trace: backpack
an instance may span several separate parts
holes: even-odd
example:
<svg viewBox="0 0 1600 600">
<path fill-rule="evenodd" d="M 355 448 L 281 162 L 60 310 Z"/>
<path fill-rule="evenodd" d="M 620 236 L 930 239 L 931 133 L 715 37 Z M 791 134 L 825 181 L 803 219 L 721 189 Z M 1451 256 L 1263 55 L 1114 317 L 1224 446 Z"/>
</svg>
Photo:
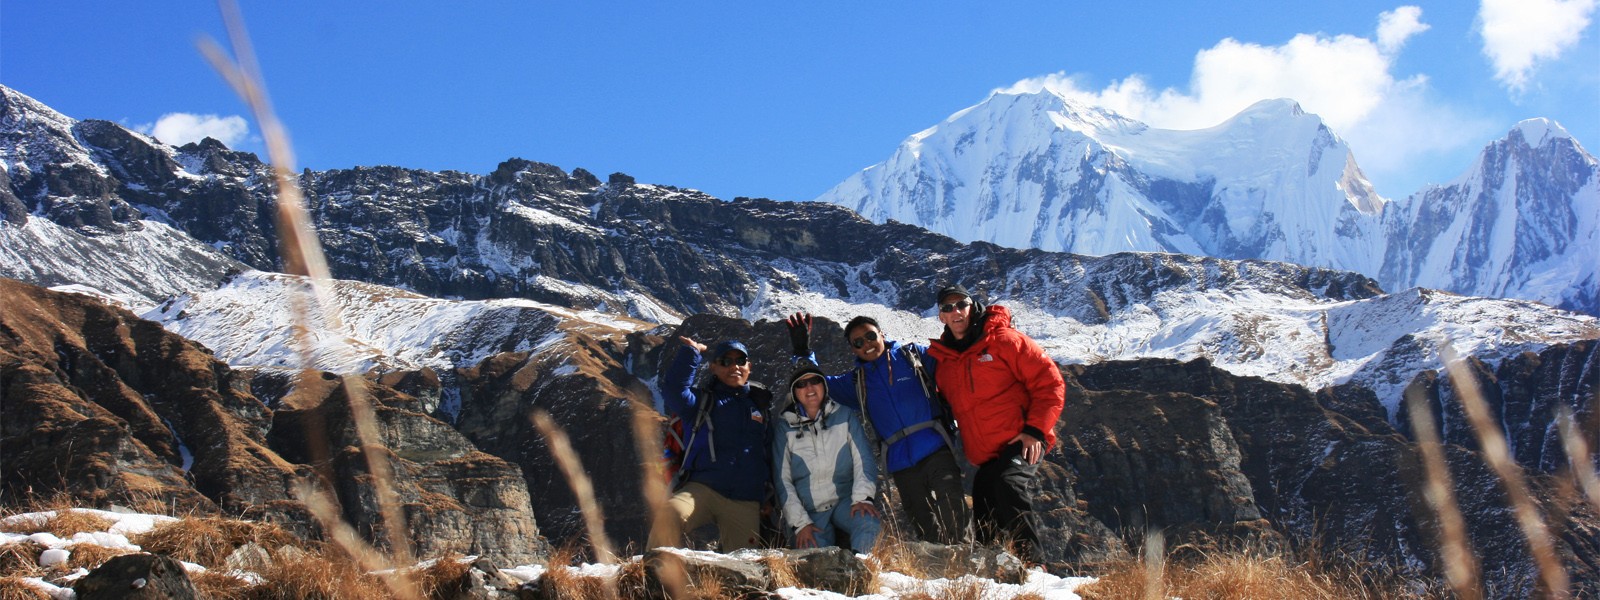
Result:
<svg viewBox="0 0 1600 600">
<path fill-rule="evenodd" d="M 686 439 L 684 419 L 676 415 L 669 415 L 663 426 L 663 471 L 670 490 L 677 487 L 688 450 L 693 445 L 696 434 L 703 425 L 707 425 L 708 446 L 715 461 L 714 432 L 714 423 L 709 420 L 710 408 L 705 404 L 709 395 L 704 389 L 697 387 L 692 389 L 696 397 L 697 414 Z M 772 394 L 765 386 L 756 382 L 748 382 L 750 400 L 770 419 L 770 413 Z"/>
<path fill-rule="evenodd" d="M 861 409 L 862 421 L 869 436 L 878 440 L 880 457 L 886 457 L 889 446 L 920 430 L 934 428 L 944 439 L 945 444 L 953 451 L 958 451 L 958 431 L 947 404 L 931 374 L 927 372 L 916 349 L 909 344 L 899 346 L 899 351 L 912 367 L 932 408 L 933 419 L 908 426 L 885 437 L 881 436 L 872 425 L 869 415 L 864 366 L 858 366 L 854 373 L 857 395 Z"/>
</svg>

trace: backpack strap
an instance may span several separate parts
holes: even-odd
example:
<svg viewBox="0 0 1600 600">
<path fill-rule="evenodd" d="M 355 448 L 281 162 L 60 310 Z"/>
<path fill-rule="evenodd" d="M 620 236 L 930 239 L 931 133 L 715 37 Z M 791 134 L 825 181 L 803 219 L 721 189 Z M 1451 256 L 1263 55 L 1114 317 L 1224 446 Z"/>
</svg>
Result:
<svg viewBox="0 0 1600 600">
<path fill-rule="evenodd" d="M 709 419 L 709 415 L 714 405 L 708 405 L 709 394 L 702 388 L 692 388 L 696 398 L 696 405 L 697 413 L 693 425 L 691 426 L 687 443 L 683 445 L 684 451 L 684 462 L 686 466 L 689 462 L 688 458 L 697 435 L 702 425 L 708 425 L 708 448 L 711 454 L 711 461 L 716 462 L 714 435 L 715 423 Z"/>
<path fill-rule="evenodd" d="M 868 397 L 866 389 L 865 374 L 865 367 L 858 365 L 853 374 L 856 394 L 863 423 L 867 434 L 870 440 L 877 439 L 876 432 L 872 425 L 868 408 Z"/>
<path fill-rule="evenodd" d="M 901 429 L 886 437 L 881 436 L 872 423 L 868 406 L 869 402 L 865 378 L 866 374 L 864 366 L 858 365 L 854 373 L 857 396 L 861 410 L 862 420 L 869 442 L 876 441 L 872 446 L 877 449 L 880 467 L 886 468 L 888 452 L 890 446 L 921 430 L 934 429 L 940 434 L 946 446 L 953 450 L 957 448 L 954 438 L 943 424 L 944 418 L 948 413 L 941 395 L 937 391 L 936 386 L 926 371 L 919 355 L 911 345 L 906 344 L 900 347 L 902 355 L 912 367 L 932 408 L 933 418 Z M 890 381 L 888 385 L 892 387 L 894 382 Z"/>
<path fill-rule="evenodd" d="M 912 345 L 906 344 L 900 348 L 904 357 L 912 367 L 922 386 L 925 396 L 929 399 L 938 417 L 948 414 L 942 396 L 937 388 L 937 384 L 925 368 L 920 355 Z"/>
</svg>

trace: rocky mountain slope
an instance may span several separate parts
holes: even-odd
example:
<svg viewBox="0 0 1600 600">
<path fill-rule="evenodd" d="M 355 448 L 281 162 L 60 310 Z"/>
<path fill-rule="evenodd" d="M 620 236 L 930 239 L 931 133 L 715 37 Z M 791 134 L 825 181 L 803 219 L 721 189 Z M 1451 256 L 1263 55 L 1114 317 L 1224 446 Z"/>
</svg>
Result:
<svg viewBox="0 0 1600 600">
<path fill-rule="evenodd" d="M 323 529 L 297 494 L 297 486 L 312 486 L 329 492 L 347 521 L 371 533 L 381 528 L 374 485 L 350 421 L 350 403 L 338 376 L 308 372 L 290 394 L 286 375 L 237 371 L 216 360 L 206 348 L 89 296 L 53 292 L 7 279 L 0 283 L 0 396 L 0 445 L 7 460 L 0 493 L 8 505 L 62 494 L 86 505 L 231 514 L 279 522 L 304 535 L 320 535 Z M 374 383 L 369 399 L 379 415 L 381 442 L 397 476 L 391 482 L 403 506 L 410 545 L 426 555 L 452 551 L 530 562 L 542 552 L 526 484 L 514 465 L 479 451 L 448 425 L 422 414 L 415 398 Z"/>
<path fill-rule="evenodd" d="M 1099 108 L 1086 106 L 1047 90 L 1031 93 L 997 94 L 908 139 L 885 161 L 854 175 L 817 199 L 853 208 L 876 223 L 896 219 L 964 240 L 1099 255 L 1125 251 L 1173 252 L 1236 259 L 1266 259 L 1359 272 L 1371 276 L 1392 292 L 1420 286 L 1470 295 L 1527 299 L 1591 314 L 1600 314 L 1600 269 L 1592 259 L 1600 250 L 1600 170 L 1595 159 L 1557 124 L 1541 118 L 1525 121 L 1488 147 L 1460 178 L 1393 203 L 1376 195 L 1347 146 L 1320 119 L 1287 100 L 1263 101 L 1211 129 L 1184 131 L 1158 129 Z"/>
</svg>

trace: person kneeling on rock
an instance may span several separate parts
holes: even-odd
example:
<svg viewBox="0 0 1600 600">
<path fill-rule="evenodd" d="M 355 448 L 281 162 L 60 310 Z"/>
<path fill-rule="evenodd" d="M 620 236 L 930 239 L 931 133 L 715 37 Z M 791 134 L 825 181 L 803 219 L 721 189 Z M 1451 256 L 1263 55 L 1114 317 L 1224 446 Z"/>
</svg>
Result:
<svg viewBox="0 0 1600 600">
<path fill-rule="evenodd" d="M 771 395 L 763 386 L 749 380 L 751 365 L 747 346 L 738 341 L 723 341 L 711 352 L 710 377 L 702 389 L 693 386 L 706 346 L 688 337 L 679 336 L 682 346 L 660 379 L 659 386 L 667 413 L 682 420 L 686 440 L 682 466 L 668 505 L 676 515 L 682 532 L 713 523 L 719 529 L 719 549 L 724 552 L 760 546 L 761 505 L 766 496 L 770 473 L 771 430 L 768 417 Z M 658 528 L 651 534 L 653 546 L 673 545 L 681 541 L 670 537 L 670 528 Z"/>
<path fill-rule="evenodd" d="M 875 545 L 881 526 L 877 510 L 874 504 L 876 465 L 860 419 L 854 410 L 830 400 L 822 370 L 806 363 L 791 376 L 789 385 L 790 403 L 775 420 L 776 431 L 773 437 L 774 484 L 795 549 L 835 545 L 838 531 L 848 536 L 851 549 L 858 553 L 869 553 Z"/>
</svg>

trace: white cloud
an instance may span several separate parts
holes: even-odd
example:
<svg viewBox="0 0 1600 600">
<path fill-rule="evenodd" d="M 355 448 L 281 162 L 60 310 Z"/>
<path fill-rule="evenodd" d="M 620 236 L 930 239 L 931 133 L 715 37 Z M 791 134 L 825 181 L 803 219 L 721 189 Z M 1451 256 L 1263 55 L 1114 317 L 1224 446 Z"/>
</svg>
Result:
<svg viewBox="0 0 1600 600">
<path fill-rule="evenodd" d="M 1083 103 L 1101 106 L 1159 128 L 1194 129 L 1215 126 L 1263 99 L 1292 98 L 1307 111 L 1317 115 L 1350 145 L 1364 171 L 1382 188 L 1390 181 L 1389 192 L 1408 193 L 1425 181 L 1417 165 L 1471 146 L 1493 132 L 1495 126 L 1431 99 L 1427 78 L 1421 74 L 1398 79 L 1393 71 L 1400 49 L 1410 37 L 1428 29 L 1417 7 L 1404 6 L 1380 16 L 1375 39 L 1346 35 L 1299 34 L 1280 46 L 1267 46 L 1226 39 L 1197 53 L 1187 90 L 1152 88 L 1141 75 L 1133 75 L 1097 90 L 1081 84 L 1079 78 L 1058 73 L 1021 81 L 996 93 L 1036 92 L 1045 88 Z M 1436 183 L 1445 176 L 1430 177 L 1426 181 Z"/>
<path fill-rule="evenodd" d="M 1557 59 L 1566 50 L 1576 45 L 1595 11 L 1600 0 L 1482 0 L 1478 17 L 1480 30 L 1484 43 L 1483 51 L 1493 64 L 1496 78 L 1517 93 L 1527 88 L 1529 74 L 1538 62 Z"/>
<path fill-rule="evenodd" d="M 1265 46 L 1228 39 L 1197 53 L 1188 92 L 1170 88 L 1156 92 L 1137 74 L 1097 92 L 1082 89 L 1073 78 L 1060 73 L 1022 81 L 998 92 L 1034 91 L 1047 88 L 1085 102 L 1105 107 L 1160 128 L 1191 129 L 1214 126 L 1262 99 L 1293 98 L 1337 130 L 1358 123 L 1397 88 L 1419 83 L 1396 81 L 1390 73 L 1391 59 L 1372 40 L 1346 35 L 1329 38 L 1301 33 L 1282 46 Z"/>
<path fill-rule="evenodd" d="M 152 125 L 138 126 L 137 130 L 152 136 L 167 144 L 179 146 L 211 137 L 234 149 L 239 143 L 245 141 L 249 133 L 249 125 L 245 119 L 236 115 L 222 117 L 214 114 L 200 115 L 188 113 L 170 113 L 163 116 Z"/>
<path fill-rule="evenodd" d="M 1411 36 L 1428 30 L 1430 26 L 1420 22 L 1421 8 L 1416 6 L 1402 6 L 1393 11 L 1380 14 L 1377 34 L 1379 48 L 1386 54 L 1395 54 Z"/>
</svg>

